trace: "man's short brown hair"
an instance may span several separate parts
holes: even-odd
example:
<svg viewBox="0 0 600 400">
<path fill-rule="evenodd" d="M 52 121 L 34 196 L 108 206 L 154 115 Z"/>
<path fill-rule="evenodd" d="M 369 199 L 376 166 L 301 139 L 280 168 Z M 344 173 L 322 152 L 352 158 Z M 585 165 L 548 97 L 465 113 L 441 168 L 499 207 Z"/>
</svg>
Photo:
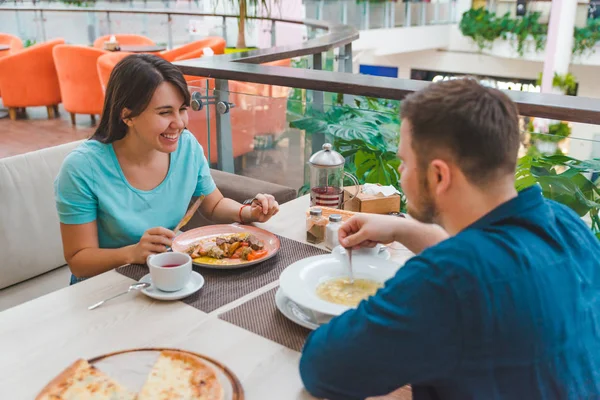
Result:
<svg viewBox="0 0 600 400">
<path fill-rule="evenodd" d="M 490 180 L 515 172 L 520 137 L 517 107 L 507 95 L 498 90 L 483 86 L 473 79 L 465 78 L 430 84 L 424 89 L 408 96 L 401 104 L 401 118 L 409 121 L 411 125 L 412 148 L 415 152 L 420 166 L 425 166 L 434 158 L 446 156 L 453 160 L 472 184 L 484 185 Z"/>
</svg>

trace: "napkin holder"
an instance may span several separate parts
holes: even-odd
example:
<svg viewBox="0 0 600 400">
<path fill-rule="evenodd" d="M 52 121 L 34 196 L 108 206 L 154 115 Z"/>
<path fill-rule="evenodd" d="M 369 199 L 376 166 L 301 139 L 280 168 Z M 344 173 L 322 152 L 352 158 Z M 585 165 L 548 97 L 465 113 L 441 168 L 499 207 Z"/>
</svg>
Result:
<svg viewBox="0 0 600 400">
<path fill-rule="evenodd" d="M 376 195 L 364 193 L 361 186 L 356 197 L 347 201 L 346 200 L 351 198 L 354 193 L 356 193 L 356 186 L 344 187 L 344 210 L 356 212 L 380 214 L 386 214 L 400 211 L 401 201 L 400 195 L 396 193 L 389 196 L 383 196 L 381 193 Z"/>
<path fill-rule="evenodd" d="M 104 49 L 108 51 L 118 51 L 120 48 L 119 44 L 115 37 L 113 36 L 111 36 L 108 41 L 104 41 Z"/>
</svg>

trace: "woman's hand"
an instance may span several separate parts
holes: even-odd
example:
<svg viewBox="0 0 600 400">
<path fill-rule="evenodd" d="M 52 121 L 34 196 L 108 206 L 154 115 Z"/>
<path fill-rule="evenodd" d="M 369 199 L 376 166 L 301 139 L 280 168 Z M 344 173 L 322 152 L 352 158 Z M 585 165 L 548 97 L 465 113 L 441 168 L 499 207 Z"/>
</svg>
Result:
<svg viewBox="0 0 600 400">
<path fill-rule="evenodd" d="M 168 229 L 161 227 L 155 227 L 147 230 L 143 235 L 139 242 L 131 247 L 131 259 L 130 263 L 139 264 L 144 264 L 148 256 L 154 254 L 165 252 L 167 248 L 172 245 L 172 241 L 175 236 L 174 232 Z"/>
<path fill-rule="evenodd" d="M 272 216 L 278 213 L 279 209 L 279 204 L 272 195 L 268 194 L 257 194 L 254 200 L 249 208 L 249 217 L 243 218 L 244 222 L 265 222 L 269 220 Z"/>
</svg>

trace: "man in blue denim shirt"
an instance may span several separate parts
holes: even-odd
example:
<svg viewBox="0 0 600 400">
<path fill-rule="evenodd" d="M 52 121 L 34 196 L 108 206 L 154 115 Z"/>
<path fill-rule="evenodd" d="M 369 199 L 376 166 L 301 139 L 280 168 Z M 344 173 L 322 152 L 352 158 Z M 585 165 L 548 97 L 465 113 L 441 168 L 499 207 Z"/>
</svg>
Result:
<svg viewBox="0 0 600 400">
<path fill-rule="evenodd" d="M 520 141 L 516 106 L 502 93 L 467 79 L 433 84 L 403 101 L 400 150 L 401 182 L 413 220 L 383 216 L 358 216 L 340 228 L 340 243 L 346 247 L 371 246 L 379 242 L 400 241 L 416 253 L 376 295 L 311 333 L 304 348 L 299 370 L 307 390 L 316 396 L 332 399 L 356 399 L 385 394 L 412 383 L 414 399 L 599 399 L 600 391 L 600 242 L 576 214 L 556 202 L 545 200 L 536 185 L 517 194 L 514 188 L 515 163 Z"/>
</svg>

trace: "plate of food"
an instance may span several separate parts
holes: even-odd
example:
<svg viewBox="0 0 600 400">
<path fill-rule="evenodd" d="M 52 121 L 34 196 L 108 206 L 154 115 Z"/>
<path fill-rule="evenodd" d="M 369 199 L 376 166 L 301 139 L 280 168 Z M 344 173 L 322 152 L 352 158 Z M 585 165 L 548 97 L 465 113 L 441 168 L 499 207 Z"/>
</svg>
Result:
<svg viewBox="0 0 600 400">
<path fill-rule="evenodd" d="M 172 247 L 173 251 L 186 253 L 190 255 L 195 265 L 208 268 L 221 269 L 232 269 L 248 267 L 265 261 L 276 255 L 280 247 L 280 242 L 277 236 L 265 230 L 251 226 L 232 224 L 230 225 L 212 225 L 193 229 L 179 235 L 173 240 Z"/>
<path fill-rule="evenodd" d="M 82 358 L 75 361 L 57 376 L 41 391 L 35 400 L 48 400 L 53 399 L 72 400 L 84 398 L 99 398 L 129 400 L 154 400 L 161 393 L 161 399 L 218 400 L 244 400 L 244 394 L 240 381 L 229 369 L 211 358 L 185 350 L 149 348 L 128 350 L 113 353 L 87 360 Z"/>
</svg>

